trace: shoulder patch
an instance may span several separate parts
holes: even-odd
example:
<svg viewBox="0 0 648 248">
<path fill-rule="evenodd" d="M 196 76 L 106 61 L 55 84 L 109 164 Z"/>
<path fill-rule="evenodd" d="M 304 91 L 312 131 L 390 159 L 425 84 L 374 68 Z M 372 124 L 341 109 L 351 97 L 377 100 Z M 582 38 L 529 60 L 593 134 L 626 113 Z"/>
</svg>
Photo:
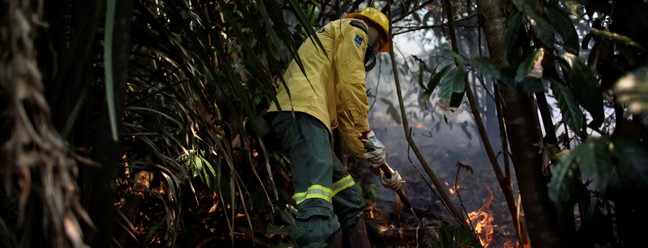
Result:
<svg viewBox="0 0 648 248">
<path fill-rule="evenodd" d="M 356 27 L 360 29 L 366 34 L 368 33 L 368 29 L 366 25 L 361 21 L 359 20 L 353 19 L 352 21 L 351 19 L 350 25 Z"/>
<path fill-rule="evenodd" d="M 354 40 L 354 42 L 357 46 L 361 46 L 363 41 L 363 39 L 360 35 L 356 34 Z"/>
</svg>

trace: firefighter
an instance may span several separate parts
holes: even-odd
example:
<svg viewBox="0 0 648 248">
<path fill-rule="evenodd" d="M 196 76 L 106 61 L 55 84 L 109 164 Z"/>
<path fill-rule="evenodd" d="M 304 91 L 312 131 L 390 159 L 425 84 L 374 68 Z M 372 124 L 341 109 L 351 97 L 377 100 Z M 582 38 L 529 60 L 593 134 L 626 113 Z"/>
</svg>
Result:
<svg viewBox="0 0 648 248">
<path fill-rule="evenodd" d="M 356 156 L 364 159 L 375 169 L 385 161 L 385 146 L 377 139 L 368 122 L 369 106 L 366 92 L 365 73 L 375 65 L 375 53 L 390 51 L 389 20 L 379 9 L 369 7 L 348 15 L 344 18 L 330 22 L 316 32 L 321 45 L 314 39 L 307 39 L 297 51 L 303 68 L 293 59 L 283 76 L 285 84 L 281 83 L 277 90 L 277 101 L 268 111 L 271 116 L 271 126 L 283 150 L 288 154 L 294 188 L 294 197 L 297 207 L 296 223 L 298 227 L 306 230 L 305 234 L 292 239 L 297 247 L 324 245 L 340 247 L 343 242 L 345 247 L 370 247 L 364 219 L 364 200 L 359 187 L 333 152 L 331 142 L 333 131 L 337 128 L 341 137 Z M 386 188 L 398 189 L 405 183 L 396 171 L 390 179 L 381 174 L 381 181 Z"/>
</svg>

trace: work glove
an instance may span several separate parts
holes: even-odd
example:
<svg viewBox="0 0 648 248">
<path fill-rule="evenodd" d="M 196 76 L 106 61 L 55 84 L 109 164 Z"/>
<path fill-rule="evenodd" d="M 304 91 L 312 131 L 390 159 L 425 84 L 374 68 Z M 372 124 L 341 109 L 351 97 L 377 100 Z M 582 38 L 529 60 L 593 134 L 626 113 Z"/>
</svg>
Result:
<svg viewBox="0 0 648 248">
<path fill-rule="evenodd" d="M 377 138 L 372 130 L 371 130 L 364 133 L 360 138 L 364 145 L 365 153 L 364 151 L 363 157 L 366 161 L 370 163 L 372 167 L 378 167 L 385 162 L 386 155 L 385 152 L 385 147 Z"/>
<path fill-rule="evenodd" d="M 406 182 L 407 181 L 403 180 L 398 171 L 391 169 L 392 173 L 390 177 L 386 177 L 385 174 L 381 168 L 377 166 L 378 167 L 371 167 L 370 170 L 371 172 L 380 177 L 381 184 L 382 184 L 384 188 L 396 190 L 398 190 L 403 187 Z"/>
<path fill-rule="evenodd" d="M 402 178 L 398 172 L 399 171 L 393 170 L 393 172 L 390 177 L 386 177 L 382 171 L 380 171 L 381 182 L 383 186 L 384 187 L 389 189 L 398 190 L 403 187 L 406 181 L 402 179 Z"/>
</svg>

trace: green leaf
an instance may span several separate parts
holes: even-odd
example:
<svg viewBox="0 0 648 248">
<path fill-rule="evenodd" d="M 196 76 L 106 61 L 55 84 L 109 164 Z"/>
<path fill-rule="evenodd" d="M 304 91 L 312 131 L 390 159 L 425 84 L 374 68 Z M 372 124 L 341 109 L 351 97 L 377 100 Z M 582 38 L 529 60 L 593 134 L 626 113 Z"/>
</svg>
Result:
<svg viewBox="0 0 648 248">
<path fill-rule="evenodd" d="M 437 232 L 432 232 L 433 236 L 428 240 L 430 247 L 483 247 L 480 243 L 479 239 L 473 230 L 469 225 L 444 225 L 439 228 Z"/>
<path fill-rule="evenodd" d="M 419 69 L 418 80 L 417 80 L 419 87 L 420 87 L 425 91 L 427 91 L 427 89 L 425 85 L 423 83 L 423 79 L 426 69 L 426 65 L 424 62 L 420 62 L 419 65 Z"/>
<path fill-rule="evenodd" d="M 465 90 L 465 86 L 467 74 L 465 70 L 461 70 L 455 67 L 449 71 L 445 77 L 441 80 L 440 87 L 439 97 L 448 99 L 452 97 L 452 93 L 460 93 Z"/>
<path fill-rule="evenodd" d="M 611 154 L 608 148 L 609 141 L 605 138 L 589 138 L 584 143 L 579 146 L 581 151 L 578 155 L 578 160 L 582 175 L 586 180 L 590 181 L 591 186 L 600 190 L 605 190 L 611 180 L 613 173 L 613 168 L 611 160 Z"/>
<path fill-rule="evenodd" d="M 589 112 L 593 119 L 589 126 L 598 127 L 604 122 L 603 97 L 601 89 L 597 79 L 593 71 L 581 60 L 571 54 L 566 53 L 562 55 L 562 59 L 571 67 L 567 74 L 569 80 L 568 85 L 575 98 L 580 104 L 584 108 Z"/>
<path fill-rule="evenodd" d="M 548 184 L 548 195 L 551 200 L 556 203 L 562 203 L 569 200 L 571 192 L 573 192 L 576 187 L 578 179 L 576 174 L 577 164 L 577 158 L 580 151 L 579 147 L 577 147 L 572 151 L 565 151 L 558 154 L 556 160 L 559 162 L 550 167 L 551 173 L 551 178 Z"/>
<path fill-rule="evenodd" d="M 450 98 L 450 108 L 453 109 L 458 109 L 463 101 L 463 98 L 465 94 L 465 91 L 461 91 L 463 92 L 456 93 L 452 93 L 451 97 Z"/>
<path fill-rule="evenodd" d="M 562 38 L 565 44 L 565 47 L 575 54 L 579 54 L 579 38 L 574 25 L 567 15 L 562 11 L 556 7 L 549 5 L 546 12 L 549 21 L 557 31 Z"/>
<path fill-rule="evenodd" d="M 200 155 L 199 156 L 200 160 L 203 166 L 202 171 L 203 175 L 202 176 L 204 179 L 207 186 L 211 189 L 213 189 L 213 180 L 216 174 L 216 173 L 212 165 L 204 156 Z"/>
<path fill-rule="evenodd" d="M 459 70 L 465 71 L 465 67 L 464 65 L 465 63 L 463 57 L 459 54 L 451 50 L 446 50 L 451 53 L 455 59 L 455 61 L 458 66 Z"/>
<path fill-rule="evenodd" d="M 387 104 L 388 108 L 387 107 L 387 112 L 392 118 L 395 121 L 399 124 L 401 124 L 401 121 L 399 112 L 392 102 L 389 99 L 385 98 L 381 98 L 381 101 L 386 104 Z"/>
<path fill-rule="evenodd" d="M 642 51 L 646 51 L 646 48 L 644 47 L 640 44 L 635 41 L 631 38 L 627 36 L 612 32 L 593 28 L 591 32 L 596 35 L 604 38 L 609 39 L 619 44 L 628 46 L 636 48 Z"/>
<path fill-rule="evenodd" d="M 157 114 L 162 117 L 171 121 L 179 128 L 183 127 L 182 123 L 173 117 L 161 111 L 155 109 L 149 108 L 140 107 L 134 106 L 129 106 L 125 108 L 130 111 L 146 111 Z"/>
<path fill-rule="evenodd" d="M 541 8 L 538 1 L 516 0 L 512 0 L 513 3 L 519 11 L 523 13 L 530 19 L 529 23 L 533 32 L 536 36 L 546 47 L 553 48 L 553 37 L 554 31 L 551 25 L 547 21 L 542 18 L 541 14 Z"/>
<path fill-rule="evenodd" d="M 552 79 L 552 90 L 558 102 L 563 118 L 563 120 L 568 126 L 573 131 L 578 133 L 581 128 L 584 118 L 583 114 L 578 104 L 567 87 L 556 81 Z"/>
<path fill-rule="evenodd" d="M 544 49 L 538 49 L 538 50 L 534 52 L 534 53 L 527 56 L 519 66 L 516 72 L 515 80 L 516 84 L 516 85 L 520 82 L 536 68 L 541 68 L 541 63 L 544 56 Z"/>
<path fill-rule="evenodd" d="M 494 65 L 490 59 L 490 58 L 479 56 L 475 56 L 477 57 L 474 57 L 469 60 L 469 64 L 476 70 L 476 72 L 487 78 L 489 78 L 495 81 L 500 80 L 501 78 L 500 72 L 498 68 Z"/>
<path fill-rule="evenodd" d="M 325 49 L 323 45 L 316 35 L 316 31 L 311 24 L 310 21 L 306 16 L 306 15 L 300 5 L 294 0 L 288 0 L 288 2 L 291 6 L 299 20 L 303 25 L 307 32 L 308 36 L 318 44 L 321 49 L 325 50 Z"/>
<path fill-rule="evenodd" d="M 203 166 L 202 161 L 198 155 L 194 154 L 193 156 L 192 154 L 192 161 L 191 165 L 193 166 L 192 171 L 194 171 L 193 176 L 200 176 L 202 179 L 202 175 L 199 173 L 204 170 Z"/>
<path fill-rule="evenodd" d="M 116 0 L 108 0 L 107 3 L 106 16 L 106 20 L 104 36 L 104 70 L 106 79 L 106 97 L 108 108 L 109 117 L 112 136 L 113 141 L 118 141 L 116 113 L 114 90 L 113 72 L 112 47 L 114 27 L 115 16 Z"/>
<path fill-rule="evenodd" d="M 205 167 L 211 175 L 216 175 L 216 173 L 214 169 L 212 164 L 203 156 L 201 155 L 200 157 L 202 161 L 205 166 Z"/>
<path fill-rule="evenodd" d="M 277 36 L 276 32 L 272 31 L 274 26 L 272 21 L 271 21 L 263 1 L 255 1 L 255 4 L 256 8 L 259 12 L 262 18 L 261 18 L 265 24 L 265 32 L 269 37 L 268 41 L 269 40 L 273 45 L 273 47 L 280 47 L 279 42 L 277 41 L 281 40 Z M 271 53 L 276 60 L 277 60 L 281 59 L 279 54 L 275 52 L 271 52 Z"/>
<path fill-rule="evenodd" d="M 430 97 L 434 90 L 440 82 L 441 80 L 451 68 L 451 65 L 446 65 L 446 66 L 442 68 L 439 72 L 435 73 L 430 78 L 427 85 L 426 90 L 423 94 L 422 99 L 426 102 Z"/>
<path fill-rule="evenodd" d="M 612 160 L 611 153 L 609 149 L 609 140 L 606 138 L 589 138 L 582 144 L 577 147 L 565 156 L 565 151 L 556 158 L 557 162 L 551 167 L 552 177 L 548 186 L 550 199 L 555 202 L 566 202 L 576 193 L 575 190 L 580 180 L 576 173 L 579 167 L 582 176 L 585 181 L 589 182 L 591 186 L 599 190 L 604 191 L 612 180 L 614 173 L 614 168 L 612 165 Z"/>
<path fill-rule="evenodd" d="M 554 35 L 555 31 L 554 29 L 545 19 L 541 18 L 536 18 L 532 20 L 531 25 L 532 30 L 536 36 L 545 47 L 552 49 L 554 48 Z"/>
<path fill-rule="evenodd" d="M 523 23 L 523 17 L 521 12 L 514 10 L 509 17 L 505 30 L 504 45 L 504 49 L 506 57 L 509 55 L 515 46 L 514 46 Z"/>
</svg>

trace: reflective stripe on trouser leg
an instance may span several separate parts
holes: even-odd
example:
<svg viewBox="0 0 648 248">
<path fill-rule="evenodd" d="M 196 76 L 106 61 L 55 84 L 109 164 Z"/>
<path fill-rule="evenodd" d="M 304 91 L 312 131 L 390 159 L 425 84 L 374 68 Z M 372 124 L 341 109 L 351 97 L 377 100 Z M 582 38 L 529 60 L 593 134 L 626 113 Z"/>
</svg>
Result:
<svg viewBox="0 0 648 248">
<path fill-rule="evenodd" d="M 362 214 L 363 216 L 365 203 L 360 186 L 354 182 L 354 180 L 348 172 L 346 168 L 335 155 L 334 157 L 333 182 L 333 206 L 342 228 L 344 230 L 354 225 Z"/>
<path fill-rule="evenodd" d="M 333 211 L 332 196 L 333 196 L 332 185 L 334 157 L 330 144 L 330 138 L 328 130 L 320 121 L 309 115 L 301 113 L 293 113 L 285 112 L 276 116 L 272 122 L 272 126 L 281 142 L 283 150 L 289 155 L 293 184 L 295 191 L 295 198 L 298 212 L 296 218 L 297 226 L 308 229 L 305 234 L 295 239 L 297 247 L 309 244 L 326 243 L 331 235 L 339 229 L 340 225 Z"/>
</svg>

